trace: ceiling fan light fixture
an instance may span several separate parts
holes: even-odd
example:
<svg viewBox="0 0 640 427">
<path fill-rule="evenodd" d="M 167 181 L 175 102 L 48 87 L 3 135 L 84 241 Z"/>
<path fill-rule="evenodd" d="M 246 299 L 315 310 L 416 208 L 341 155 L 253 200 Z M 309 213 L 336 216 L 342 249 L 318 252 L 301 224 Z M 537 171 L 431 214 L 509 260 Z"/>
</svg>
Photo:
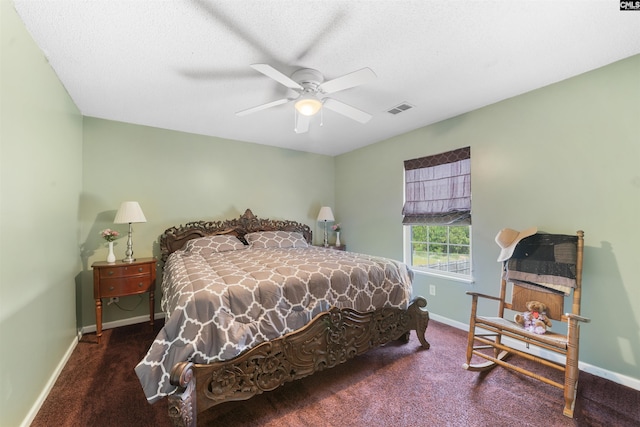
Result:
<svg viewBox="0 0 640 427">
<path fill-rule="evenodd" d="M 322 107 L 322 102 L 316 97 L 312 95 L 303 95 L 295 104 L 296 110 L 301 114 L 307 116 L 312 116 L 319 112 Z"/>
</svg>

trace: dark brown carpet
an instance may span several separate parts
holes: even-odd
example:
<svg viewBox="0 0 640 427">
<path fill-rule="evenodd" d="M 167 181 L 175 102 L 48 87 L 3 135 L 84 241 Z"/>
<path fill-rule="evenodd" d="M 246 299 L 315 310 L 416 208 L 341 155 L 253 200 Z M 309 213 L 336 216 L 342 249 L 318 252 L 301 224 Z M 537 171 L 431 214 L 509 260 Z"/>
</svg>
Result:
<svg viewBox="0 0 640 427">
<path fill-rule="evenodd" d="M 199 425 L 214 425 L 227 427 L 248 426 L 495 426 L 640 426 L 640 392 L 583 372 L 580 377 L 579 395 L 573 420 L 562 415 L 562 390 L 500 368 L 484 374 L 469 372 L 462 369 L 466 344 L 466 332 L 432 321 L 426 331 L 432 349 L 422 351 L 414 335 L 408 344 L 395 343 L 372 351 L 335 368 L 287 385 L 275 391 L 257 396 L 247 401 L 220 405 L 200 415 Z M 146 402 L 133 368 L 143 356 L 161 325 L 160 321 L 153 332 L 147 323 L 104 331 L 102 344 L 98 345 L 94 334 L 85 335 L 78 345 L 49 396 L 31 426 L 169 426 L 166 399 L 151 406 Z"/>
</svg>

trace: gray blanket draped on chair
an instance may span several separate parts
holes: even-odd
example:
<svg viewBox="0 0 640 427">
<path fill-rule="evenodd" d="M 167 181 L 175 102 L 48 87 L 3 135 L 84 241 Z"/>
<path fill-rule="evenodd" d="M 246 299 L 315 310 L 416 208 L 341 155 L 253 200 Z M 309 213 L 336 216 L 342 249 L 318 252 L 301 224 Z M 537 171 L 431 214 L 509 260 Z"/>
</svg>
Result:
<svg viewBox="0 0 640 427">
<path fill-rule="evenodd" d="M 537 233 L 520 241 L 516 247 L 512 256 L 509 260 L 505 261 L 503 275 L 506 280 L 527 287 L 540 291 L 553 292 L 561 292 L 567 295 L 576 287 L 576 259 L 577 236 Z"/>
</svg>

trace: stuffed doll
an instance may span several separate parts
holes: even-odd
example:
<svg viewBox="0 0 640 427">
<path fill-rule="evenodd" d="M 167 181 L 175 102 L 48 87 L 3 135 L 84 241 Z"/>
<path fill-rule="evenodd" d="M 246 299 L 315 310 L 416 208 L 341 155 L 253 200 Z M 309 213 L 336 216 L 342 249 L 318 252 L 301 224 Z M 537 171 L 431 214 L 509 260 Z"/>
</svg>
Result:
<svg viewBox="0 0 640 427">
<path fill-rule="evenodd" d="M 530 301 L 526 303 L 528 311 L 521 314 L 516 314 L 514 318 L 515 322 L 521 325 L 526 330 L 538 334 L 544 334 L 547 328 L 552 326 L 552 323 L 546 315 L 546 304 L 536 301 Z"/>
</svg>

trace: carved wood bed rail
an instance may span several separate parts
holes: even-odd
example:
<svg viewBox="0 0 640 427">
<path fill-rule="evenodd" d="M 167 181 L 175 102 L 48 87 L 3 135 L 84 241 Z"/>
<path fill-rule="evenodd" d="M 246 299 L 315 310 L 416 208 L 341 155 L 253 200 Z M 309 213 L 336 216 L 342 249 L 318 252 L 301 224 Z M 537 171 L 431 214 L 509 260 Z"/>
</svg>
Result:
<svg viewBox="0 0 640 427">
<path fill-rule="evenodd" d="M 422 347 L 427 350 L 430 346 L 425 337 L 430 313 L 425 309 L 427 302 L 423 297 L 416 297 L 406 310 L 395 308 L 382 308 L 371 312 L 361 313 L 351 309 L 332 308 L 328 311 L 318 314 L 308 325 L 281 337 L 261 344 L 230 360 L 217 362 L 211 364 L 177 363 L 171 371 L 170 382 L 179 389 L 169 397 L 169 415 L 175 426 L 196 426 L 198 413 L 221 403 L 248 399 L 255 395 L 278 388 L 282 385 L 345 362 L 371 349 L 398 339 L 408 342 L 409 332 L 415 330 Z M 161 260 L 166 261 L 170 254 L 181 248 L 191 239 L 219 234 L 233 234 L 246 244 L 245 234 L 260 231 L 293 231 L 301 233 L 308 243 L 312 244 L 312 232 L 308 226 L 294 221 L 259 219 L 248 208 L 240 218 L 221 221 L 198 221 L 167 229 L 160 238 Z"/>
</svg>

